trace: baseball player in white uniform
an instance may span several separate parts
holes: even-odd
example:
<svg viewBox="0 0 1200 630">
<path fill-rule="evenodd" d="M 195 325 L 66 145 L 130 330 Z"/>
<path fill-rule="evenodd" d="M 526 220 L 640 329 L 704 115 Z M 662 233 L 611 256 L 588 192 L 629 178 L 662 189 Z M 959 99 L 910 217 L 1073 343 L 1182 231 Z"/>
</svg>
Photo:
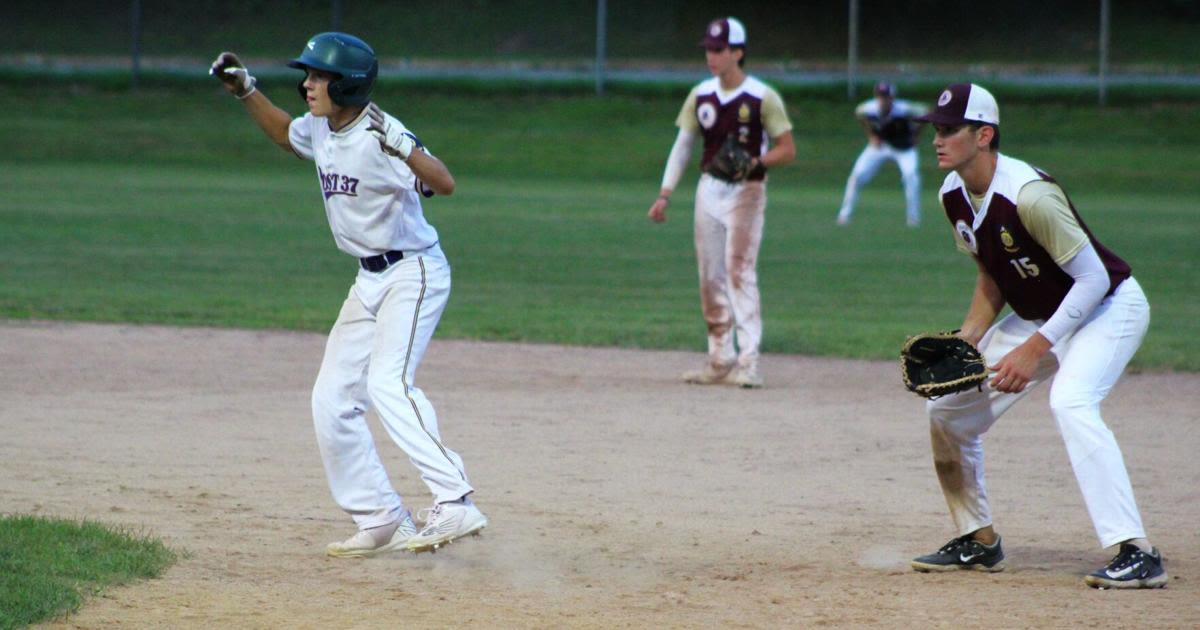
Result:
<svg viewBox="0 0 1200 630">
<path fill-rule="evenodd" d="M 909 228 L 920 225 L 920 181 L 916 140 L 923 125 L 913 119 L 926 113 L 926 106 L 897 98 L 894 84 L 884 81 L 876 84 L 873 99 L 862 102 L 854 112 L 867 135 L 868 143 L 856 160 L 846 185 L 843 201 L 837 217 L 837 224 L 843 226 L 850 224 L 860 190 L 872 180 L 886 162 L 893 161 L 899 166 L 906 204 L 906 221 Z"/>
<path fill-rule="evenodd" d="M 358 532 L 344 541 L 329 544 L 325 551 L 332 556 L 369 556 L 396 550 L 431 551 L 461 536 L 479 532 L 488 522 L 470 498 L 472 491 L 461 458 L 441 441 L 435 409 L 415 383 L 415 374 L 447 302 L 451 286 L 450 267 L 438 243 L 438 233 L 423 215 L 422 196 L 451 195 L 456 185 L 450 172 L 404 125 L 369 100 L 378 65 L 374 51 L 361 39 L 340 32 L 315 35 L 290 66 L 306 71 L 298 88 L 310 111 L 295 120 L 256 89 L 256 81 L 233 53 L 221 53 L 210 70 L 241 102 L 266 135 L 281 148 L 314 163 L 334 241 L 341 250 L 358 259 L 358 274 L 330 333 L 311 401 L 318 445 L 334 500 L 356 521 Z M 432 493 L 434 502 L 420 531 L 389 481 L 365 419 L 368 409 L 375 409 L 390 437 L 405 451 Z"/>
<path fill-rule="evenodd" d="M 647 212 L 654 222 L 664 222 L 670 198 L 689 162 L 696 138 L 703 137 L 702 174 L 696 191 L 694 234 L 700 281 L 701 304 L 708 331 L 708 359 L 701 369 L 683 374 L 684 381 L 697 384 L 731 384 L 749 389 L 764 385 L 757 365 L 763 328 L 756 267 L 764 223 L 767 168 L 784 165 L 796 157 L 791 125 L 781 97 L 775 90 L 742 70 L 746 52 L 746 30 L 740 21 L 731 17 L 711 21 L 702 42 L 712 77 L 692 88 L 677 118 L 679 132 L 667 162 L 659 196 Z M 740 181 L 724 181 L 707 168 L 717 150 L 732 134 L 754 159 L 748 175 Z"/>
<path fill-rule="evenodd" d="M 936 552 L 911 561 L 917 571 L 968 569 L 998 571 L 1004 567 L 1000 536 L 995 531 L 984 480 L 982 436 L 1000 416 L 1038 384 L 1051 378 L 1050 405 L 1101 546 L 1118 548 L 1110 563 L 1085 577 L 1086 584 L 1100 588 L 1151 588 L 1168 582 L 1160 554 L 1147 539 L 1120 448 L 1101 417 L 1100 406 L 1139 347 L 1149 325 L 1149 304 L 1127 263 L 1096 240 L 1060 186 L 1050 176 L 1024 162 L 999 153 L 1000 112 L 993 96 L 979 85 L 960 83 L 946 87 L 934 111 L 921 119 L 934 125 L 938 166 L 949 172 L 939 194 L 960 250 L 973 256 L 978 268 L 973 299 L 958 334 L 978 346 L 994 375 L 986 387 L 932 400 L 927 404 L 935 469 L 959 535 Z M 995 322 L 1006 303 L 1014 312 Z"/>
</svg>

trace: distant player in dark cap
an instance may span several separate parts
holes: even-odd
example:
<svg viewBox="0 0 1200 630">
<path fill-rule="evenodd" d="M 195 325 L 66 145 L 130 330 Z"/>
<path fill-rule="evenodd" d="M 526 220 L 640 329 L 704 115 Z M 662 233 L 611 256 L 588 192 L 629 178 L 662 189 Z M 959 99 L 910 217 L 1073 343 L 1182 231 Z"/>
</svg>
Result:
<svg viewBox="0 0 1200 630">
<path fill-rule="evenodd" d="M 874 98 L 863 102 L 856 108 L 855 114 L 867 134 L 868 143 L 858 157 L 847 182 L 843 202 L 837 217 L 838 225 L 847 225 L 851 220 L 860 190 L 874 177 L 885 162 L 894 161 L 899 168 L 905 195 L 907 226 L 918 227 L 921 217 L 919 201 L 920 183 L 917 152 L 915 143 L 922 125 L 913 119 L 927 112 L 924 106 L 897 98 L 896 86 L 883 80 L 874 87 Z"/>
</svg>

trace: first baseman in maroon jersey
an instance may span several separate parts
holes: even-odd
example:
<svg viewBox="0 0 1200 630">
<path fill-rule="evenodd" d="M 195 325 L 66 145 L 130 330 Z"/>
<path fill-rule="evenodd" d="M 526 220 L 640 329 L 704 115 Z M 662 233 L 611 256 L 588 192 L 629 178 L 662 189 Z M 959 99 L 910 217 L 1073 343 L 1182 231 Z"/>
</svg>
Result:
<svg viewBox="0 0 1200 630">
<path fill-rule="evenodd" d="M 1101 547 L 1117 547 L 1110 563 L 1085 577 L 1086 584 L 1100 588 L 1149 588 L 1163 586 L 1168 581 L 1159 552 L 1148 541 L 1119 446 L 1100 415 L 1100 406 L 1141 344 L 1149 324 L 1149 305 L 1128 264 L 1100 243 L 1084 223 L 1064 191 L 1050 176 L 1022 161 L 999 153 L 1000 118 L 997 102 L 987 90 L 975 84 L 953 84 L 942 93 L 933 112 L 918 119 L 934 124 L 938 166 L 949 171 L 939 195 L 959 249 L 972 256 L 977 267 L 974 295 L 958 334 L 978 345 L 994 374 L 986 387 L 932 400 L 927 404 L 935 468 L 957 530 L 956 537 L 936 552 L 912 560 L 916 571 L 968 569 L 999 571 L 1005 566 L 1000 537 L 995 530 L 984 480 L 982 435 L 1016 402 L 1042 381 L 1051 380 L 1050 404 Z M 995 321 L 1006 304 L 1014 312 Z"/>
</svg>

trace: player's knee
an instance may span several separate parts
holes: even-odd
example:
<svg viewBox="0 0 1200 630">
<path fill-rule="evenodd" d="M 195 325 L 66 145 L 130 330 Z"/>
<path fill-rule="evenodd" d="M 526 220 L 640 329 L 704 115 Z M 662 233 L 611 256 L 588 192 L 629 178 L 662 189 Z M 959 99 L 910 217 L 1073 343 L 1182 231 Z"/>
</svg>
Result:
<svg viewBox="0 0 1200 630">
<path fill-rule="evenodd" d="M 335 398 L 326 386 L 324 388 L 319 380 L 312 390 L 311 401 L 311 405 L 313 416 L 319 422 L 321 418 L 330 417 L 335 417 L 338 415 L 336 402 L 334 402 Z"/>
<path fill-rule="evenodd" d="M 1101 397 L 1090 392 L 1074 389 L 1056 388 L 1051 391 L 1049 403 L 1053 415 L 1061 423 L 1076 418 L 1089 418 L 1093 416 L 1098 417 Z"/>
<path fill-rule="evenodd" d="M 1066 410 L 1083 408 L 1098 407 L 1108 390 L 1099 388 L 1081 379 L 1071 377 L 1060 373 L 1053 382 L 1049 394 L 1049 403 L 1052 409 L 1061 409 Z"/>
<path fill-rule="evenodd" d="M 756 260 L 743 256 L 732 256 L 727 264 L 730 270 L 730 275 L 729 279 L 730 287 L 736 291 L 751 289 L 757 287 Z"/>
<path fill-rule="evenodd" d="M 334 423 L 338 418 L 348 417 L 361 413 L 356 404 L 343 387 L 337 385 L 318 378 L 311 395 L 311 405 L 314 418 L 320 423 L 325 418 Z"/>
<path fill-rule="evenodd" d="M 406 385 L 397 378 L 394 373 L 390 373 L 385 370 L 374 370 L 369 373 L 366 384 L 368 397 L 373 401 L 377 401 L 402 392 Z"/>
<path fill-rule="evenodd" d="M 955 461 L 955 456 L 964 440 L 950 431 L 950 425 L 941 420 L 930 419 L 930 443 L 935 463 L 943 461 Z"/>
</svg>

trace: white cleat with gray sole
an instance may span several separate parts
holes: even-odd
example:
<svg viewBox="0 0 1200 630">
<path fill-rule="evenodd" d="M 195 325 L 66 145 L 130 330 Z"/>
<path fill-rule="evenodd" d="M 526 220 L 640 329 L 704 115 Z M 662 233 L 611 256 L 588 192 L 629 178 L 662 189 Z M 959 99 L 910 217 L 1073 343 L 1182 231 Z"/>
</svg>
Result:
<svg viewBox="0 0 1200 630">
<path fill-rule="evenodd" d="M 416 534 L 408 539 L 406 546 L 409 551 L 418 552 L 428 551 L 433 552 L 459 538 L 469 535 L 478 535 L 480 531 L 487 526 L 488 520 L 472 502 L 468 500 L 437 504 L 429 509 L 425 526 Z"/>
</svg>

